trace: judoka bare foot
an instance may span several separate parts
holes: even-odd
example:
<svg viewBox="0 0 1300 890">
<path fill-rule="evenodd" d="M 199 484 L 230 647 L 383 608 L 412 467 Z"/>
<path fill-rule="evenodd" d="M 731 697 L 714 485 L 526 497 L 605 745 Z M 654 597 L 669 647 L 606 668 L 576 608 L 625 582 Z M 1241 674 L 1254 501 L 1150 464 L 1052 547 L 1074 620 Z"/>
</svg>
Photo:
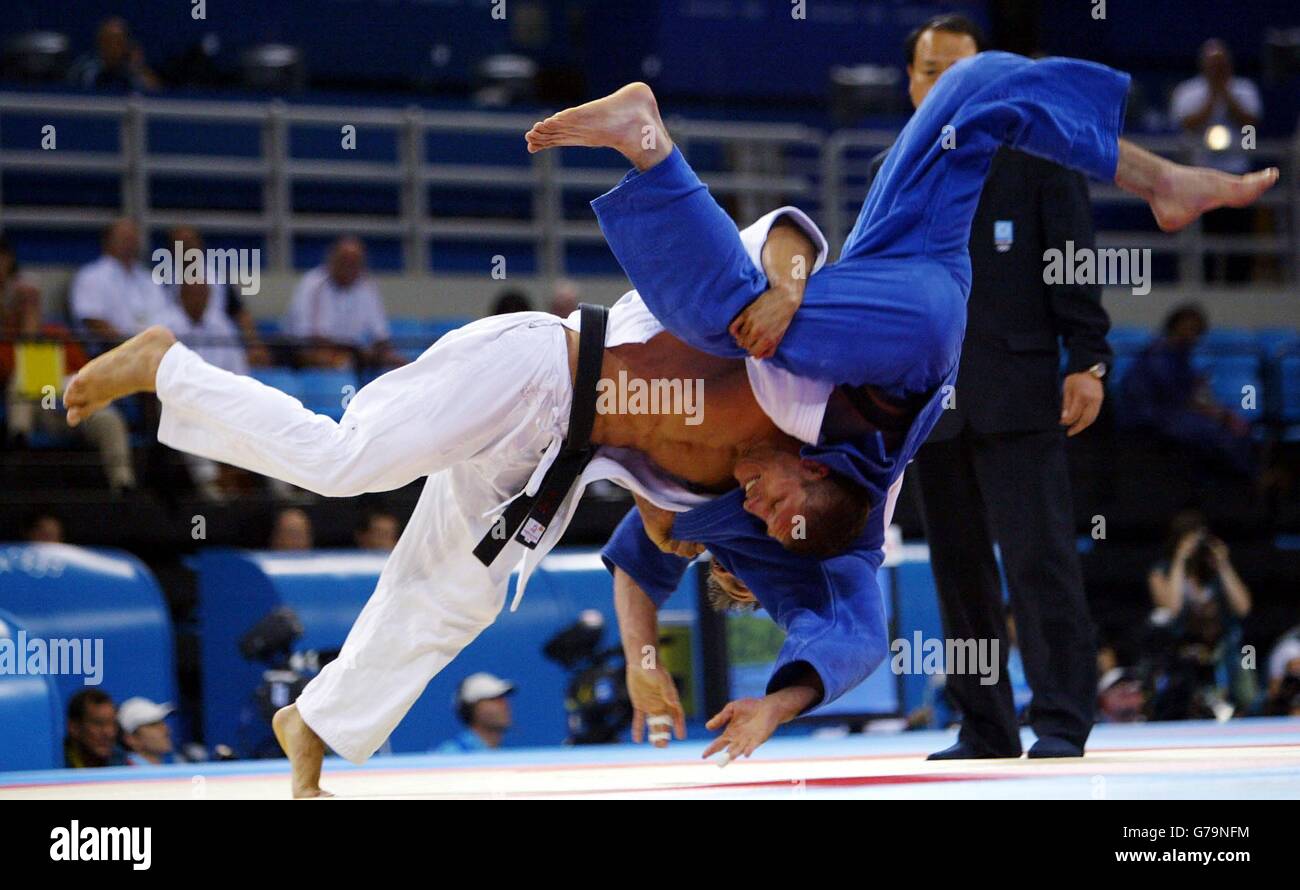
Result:
<svg viewBox="0 0 1300 890">
<path fill-rule="evenodd" d="M 65 392 L 64 399 L 69 426 L 75 427 L 84 419 L 119 398 L 143 391 L 153 391 L 158 367 L 165 353 L 177 340 L 166 327 L 153 326 L 86 364 L 76 375 Z"/>
<path fill-rule="evenodd" d="M 1240 176 L 1228 174 L 1212 169 L 1181 165 L 1156 156 L 1124 140 L 1120 140 L 1120 155 L 1115 182 L 1122 188 L 1147 199 L 1160 229 L 1169 233 L 1180 230 L 1208 211 L 1221 207 L 1242 207 L 1250 205 L 1279 179 L 1277 167 Z"/>
<path fill-rule="evenodd" d="M 525 136 L 530 154 L 559 146 L 604 147 L 619 150 L 639 171 L 647 170 L 671 154 L 673 146 L 659 113 L 654 95 L 646 83 L 634 82 L 603 98 L 564 110 L 534 125 Z"/>
<path fill-rule="evenodd" d="M 294 703 L 277 711 L 273 717 L 272 726 L 276 739 L 290 761 L 292 794 L 295 799 L 334 796 L 320 788 L 319 782 L 325 747 L 323 742 L 301 717 Z"/>
</svg>

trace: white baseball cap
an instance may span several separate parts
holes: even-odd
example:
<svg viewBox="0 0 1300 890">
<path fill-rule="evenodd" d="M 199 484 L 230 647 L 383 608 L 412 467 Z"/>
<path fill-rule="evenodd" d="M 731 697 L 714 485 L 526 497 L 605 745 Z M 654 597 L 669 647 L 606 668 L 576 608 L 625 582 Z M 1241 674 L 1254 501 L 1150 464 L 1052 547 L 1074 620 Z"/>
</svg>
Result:
<svg viewBox="0 0 1300 890">
<path fill-rule="evenodd" d="M 515 686 L 512 682 L 504 680 L 487 672 L 481 672 L 470 675 L 463 680 L 458 689 L 457 698 L 459 704 L 471 705 L 481 701 L 498 698 L 511 693 L 515 690 Z"/>
<path fill-rule="evenodd" d="M 134 697 L 127 700 L 120 705 L 117 714 L 118 723 L 126 734 L 133 733 L 141 727 L 147 725 L 160 722 L 175 711 L 175 707 L 169 703 L 159 704 L 142 697 Z"/>
</svg>

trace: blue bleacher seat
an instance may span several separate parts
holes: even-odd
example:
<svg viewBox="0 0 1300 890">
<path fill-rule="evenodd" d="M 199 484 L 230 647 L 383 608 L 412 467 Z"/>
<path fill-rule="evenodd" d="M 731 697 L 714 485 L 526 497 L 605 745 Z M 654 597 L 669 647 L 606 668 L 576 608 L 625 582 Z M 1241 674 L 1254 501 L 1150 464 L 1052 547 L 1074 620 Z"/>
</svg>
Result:
<svg viewBox="0 0 1300 890">
<path fill-rule="evenodd" d="M 1213 328 L 1207 332 L 1198 345 L 1199 352 L 1223 355 L 1256 353 L 1260 347 L 1257 332 L 1250 330 L 1227 328 Z"/>
<path fill-rule="evenodd" d="M 282 367 L 252 368 L 249 375 L 267 385 L 300 399 L 303 397 L 303 387 L 298 375 L 294 370 Z"/>
<path fill-rule="evenodd" d="M 389 319 L 390 332 L 395 348 L 408 361 L 416 359 L 436 338 L 433 329 L 433 321 L 423 319 L 402 317 Z"/>
<path fill-rule="evenodd" d="M 1118 392 L 1124 377 L 1130 370 L 1136 359 L 1135 354 L 1122 353 L 1117 349 L 1113 365 L 1108 375 L 1107 383 L 1112 393 Z"/>
<path fill-rule="evenodd" d="M 1300 331 L 1293 328 L 1268 328 L 1257 331 L 1257 337 L 1261 350 L 1266 357 L 1271 358 L 1280 356 L 1288 352 L 1300 350 Z"/>
<path fill-rule="evenodd" d="M 255 323 L 256 330 L 261 337 L 265 339 L 272 339 L 281 336 L 281 324 L 279 319 L 258 319 Z"/>
<path fill-rule="evenodd" d="M 1152 341 L 1154 336 L 1152 332 L 1143 328 L 1122 326 L 1113 328 L 1107 335 L 1107 340 L 1117 356 L 1134 355 L 1139 352 Z"/>
<path fill-rule="evenodd" d="M 1278 415 L 1283 422 L 1289 424 L 1300 424 L 1300 353 L 1285 355 L 1277 362 L 1277 383 Z"/>
<path fill-rule="evenodd" d="M 1263 419 L 1265 402 L 1259 357 L 1254 354 L 1220 354 L 1198 351 L 1193 360 L 1195 368 L 1207 377 L 1216 400 L 1249 420 Z M 1243 407 L 1243 402 L 1253 393 L 1252 407 Z"/>
<path fill-rule="evenodd" d="M 430 331 L 434 340 L 473 321 L 471 318 L 438 318 L 430 320 Z"/>
<path fill-rule="evenodd" d="M 315 412 L 337 420 L 342 417 L 345 409 L 345 400 L 349 401 L 359 387 L 357 376 L 353 371 L 347 370 L 319 369 L 307 369 L 298 372 L 297 376 L 301 391 L 300 399 L 306 407 Z"/>
</svg>

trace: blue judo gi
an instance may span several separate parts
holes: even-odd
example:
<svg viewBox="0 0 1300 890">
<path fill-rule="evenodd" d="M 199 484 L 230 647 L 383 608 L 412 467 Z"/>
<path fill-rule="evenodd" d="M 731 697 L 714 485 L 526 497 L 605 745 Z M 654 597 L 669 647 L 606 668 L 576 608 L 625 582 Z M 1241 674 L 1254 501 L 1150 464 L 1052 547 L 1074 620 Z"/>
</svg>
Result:
<svg viewBox="0 0 1300 890">
<path fill-rule="evenodd" d="M 1056 58 L 1034 61 L 1010 53 L 988 52 L 959 62 L 943 74 L 901 133 L 870 191 L 838 261 L 809 277 L 802 304 L 770 361 L 796 374 L 853 387 L 871 384 L 896 398 L 923 401 L 900 447 L 887 450 L 880 434 L 849 442 L 818 442 L 801 452 L 866 487 L 873 506 L 863 536 L 847 554 L 821 560 L 786 552 L 743 507 L 743 492 L 736 490 L 675 518 L 673 538 L 701 542 L 744 582 L 787 635 L 767 691 L 784 688 L 800 662 L 814 667 L 825 685 L 824 705 L 862 681 L 887 655 L 887 632 L 876 572 L 881 564 L 886 493 L 938 419 L 956 378 L 970 286 L 969 230 L 993 155 L 1003 144 L 1108 181 L 1114 178 L 1129 76 L 1096 63 Z M 745 354 L 727 331 L 732 320 L 767 288 L 764 273 L 749 259 L 733 223 L 675 149 L 671 156 L 646 172 L 630 172 L 614 189 L 591 202 L 607 241 L 646 305 L 671 333 L 704 352 L 741 359 Z M 661 552 L 649 541 L 635 509 L 621 523 L 603 553 L 607 566 L 621 566 L 660 604 L 677 585 L 688 561 Z"/>
</svg>

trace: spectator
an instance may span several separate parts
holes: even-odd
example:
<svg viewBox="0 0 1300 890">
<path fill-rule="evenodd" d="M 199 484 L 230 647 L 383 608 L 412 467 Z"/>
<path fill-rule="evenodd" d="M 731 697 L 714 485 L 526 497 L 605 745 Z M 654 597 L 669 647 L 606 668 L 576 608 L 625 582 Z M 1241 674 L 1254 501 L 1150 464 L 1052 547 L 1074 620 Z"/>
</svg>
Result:
<svg viewBox="0 0 1300 890">
<path fill-rule="evenodd" d="M 579 307 L 579 290 L 575 282 L 570 279 L 560 279 L 555 284 L 549 311 L 553 314 L 562 318 L 566 318 Z"/>
<path fill-rule="evenodd" d="M 1193 163 L 1235 174 L 1246 173 L 1252 165 L 1242 143 L 1244 127 L 1257 125 L 1262 114 L 1262 105 L 1258 89 L 1252 81 L 1234 76 L 1231 54 L 1222 40 L 1210 39 L 1202 45 L 1199 58 L 1200 75 L 1179 84 L 1171 97 L 1171 116 L 1193 141 Z M 1206 214 L 1200 223 L 1207 234 L 1240 235 L 1252 233 L 1256 213 L 1251 208 L 1222 208 Z M 1208 280 L 1238 282 L 1249 280 L 1251 257 L 1242 255 L 1206 255 L 1206 276 Z"/>
<path fill-rule="evenodd" d="M 207 291 L 204 311 L 220 316 L 229 321 L 236 331 L 235 336 L 242 340 L 242 345 L 248 364 L 259 367 L 271 365 L 269 352 L 262 343 L 253 318 L 242 299 L 238 286 L 229 280 L 223 284 L 215 283 L 214 265 L 209 261 L 206 265 L 205 284 L 194 286 Z M 183 254 L 192 250 L 205 251 L 205 245 L 202 237 L 197 230 L 189 226 L 178 226 L 168 234 L 167 248 L 174 251 L 178 243 Z M 171 306 L 180 307 L 181 300 L 182 282 L 176 282 L 166 288 Z"/>
<path fill-rule="evenodd" d="M 1142 682 L 1136 673 L 1124 667 L 1114 667 L 1102 674 L 1098 687 L 1097 718 L 1099 722 L 1114 723 L 1126 723 L 1139 722 L 1145 719 L 1146 697 Z"/>
<path fill-rule="evenodd" d="M 1277 716 L 1300 716 L 1300 626 L 1284 634 L 1276 643 L 1269 657 L 1269 684 L 1265 713 Z"/>
<path fill-rule="evenodd" d="M 169 301 L 160 320 L 182 342 L 210 364 L 236 374 L 248 374 L 249 363 L 235 324 L 220 306 L 214 307 L 209 303 L 216 289 L 203 282 L 185 282 L 180 285 L 174 301 Z M 249 476 L 243 471 L 193 454 L 183 453 L 183 459 L 197 490 L 207 501 L 220 502 L 248 487 Z"/>
<path fill-rule="evenodd" d="M 280 551 L 299 551 L 313 549 L 313 532 L 311 520 L 305 512 L 298 508 L 286 508 L 277 514 L 269 544 L 270 549 Z"/>
<path fill-rule="evenodd" d="M 14 252 L 0 237 L 0 387 L 5 392 L 7 434 L 13 439 L 26 442 L 35 431 L 54 437 L 83 439 L 98 449 L 110 489 L 117 493 L 136 487 L 126 422 L 118 407 L 108 406 L 72 431 L 57 397 L 61 396 L 70 377 L 87 361 L 84 351 L 65 326 L 41 321 L 41 296 L 35 284 L 19 275 Z"/>
<path fill-rule="evenodd" d="M 96 346 L 110 345 L 138 333 L 161 319 L 166 303 L 166 296 L 141 261 L 141 234 L 136 224 L 128 218 L 119 218 L 105 229 L 102 240 L 103 255 L 96 261 L 82 268 L 73 279 L 70 292 L 70 309 L 74 322 L 88 331 L 99 341 Z"/>
<path fill-rule="evenodd" d="M 1257 86 L 1247 78 L 1233 77 L 1233 61 L 1229 50 L 1222 40 L 1210 39 L 1201 46 L 1199 57 L 1200 75 L 1183 82 L 1176 87 L 1171 97 L 1171 116 L 1195 141 L 1196 151 L 1193 163 L 1236 174 L 1245 173 L 1250 167 L 1249 159 L 1241 144 L 1242 127 L 1257 125 L 1262 113 L 1262 104 Z"/>
<path fill-rule="evenodd" d="M 515 690 L 514 684 L 484 671 L 466 677 L 458 688 L 453 704 L 456 715 L 467 729 L 437 747 L 434 753 L 467 753 L 499 748 L 512 723 L 511 711 L 508 698 Z"/>
<path fill-rule="evenodd" d="M 180 762 L 180 758 L 175 754 L 170 729 L 165 720 L 176 709 L 169 704 L 158 704 L 144 697 L 133 697 L 122 703 L 118 711 L 118 722 L 121 728 L 123 741 L 127 750 L 126 758 L 129 765 L 144 766 Z"/>
<path fill-rule="evenodd" d="M 283 327 L 285 334 L 310 341 L 301 354 L 302 363 L 314 367 L 346 368 L 354 365 L 393 366 L 404 363 L 390 345 L 390 330 L 379 291 L 367 272 L 365 247 L 358 238 L 349 236 L 338 239 L 331 248 L 325 264 L 306 273 L 295 290 Z"/>
<path fill-rule="evenodd" d="M 210 303 L 213 290 L 207 283 L 187 282 L 179 285 L 174 301 L 168 304 L 160 320 L 182 342 L 210 364 L 236 374 L 247 374 L 249 365 L 236 325 L 222 309 L 211 307 Z"/>
<path fill-rule="evenodd" d="M 1249 425 L 1240 415 L 1215 401 L 1205 379 L 1194 370 L 1192 363 L 1193 352 L 1208 328 L 1206 316 L 1199 306 L 1186 304 L 1175 309 L 1164 322 L 1162 335 L 1141 352 L 1124 378 L 1116 408 L 1120 426 L 1152 432 L 1181 448 L 1197 454 L 1229 472 L 1244 476 L 1254 476 L 1255 461 Z"/>
<path fill-rule="evenodd" d="M 391 552 L 396 545 L 400 532 L 400 523 L 397 516 L 385 509 L 376 508 L 364 510 L 361 520 L 354 533 L 356 545 L 361 549 Z"/>
<path fill-rule="evenodd" d="M 22 528 L 22 540 L 29 543 L 62 543 L 66 541 L 63 522 L 58 516 L 51 512 L 43 510 L 38 510 L 27 517 Z"/>
<path fill-rule="evenodd" d="M 1241 622 L 1252 609 L 1252 595 L 1233 567 L 1226 544 L 1212 534 L 1198 511 L 1183 511 L 1171 523 L 1166 557 L 1150 569 L 1148 583 L 1154 610 L 1151 617 L 1156 668 L 1164 677 L 1155 684 L 1159 692 L 1153 704 L 1155 719 L 1179 719 L 1202 716 L 1226 717 L 1253 704 L 1255 696 L 1250 674 L 1240 667 Z"/>
<path fill-rule="evenodd" d="M 142 49 L 133 41 L 126 20 L 113 15 L 101 22 L 96 35 L 96 51 L 77 60 L 69 70 L 68 79 L 74 85 L 86 88 L 113 88 L 137 90 L 157 90 L 160 85 L 159 80 L 146 64 Z"/>
<path fill-rule="evenodd" d="M 489 313 L 492 316 L 521 312 L 534 311 L 529 297 L 523 291 L 511 288 L 501 292 L 495 300 Z"/>
<path fill-rule="evenodd" d="M 65 767 L 74 768 L 93 768 L 124 765 L 126 761 L 124 752 L 117 745 L 118 728 L 115 708 L 110 696 L 101 690 L 90 687 L 77 693 L 69 700 L 67 715 L 67 732 L 64 742 Z"/>
</svg>

